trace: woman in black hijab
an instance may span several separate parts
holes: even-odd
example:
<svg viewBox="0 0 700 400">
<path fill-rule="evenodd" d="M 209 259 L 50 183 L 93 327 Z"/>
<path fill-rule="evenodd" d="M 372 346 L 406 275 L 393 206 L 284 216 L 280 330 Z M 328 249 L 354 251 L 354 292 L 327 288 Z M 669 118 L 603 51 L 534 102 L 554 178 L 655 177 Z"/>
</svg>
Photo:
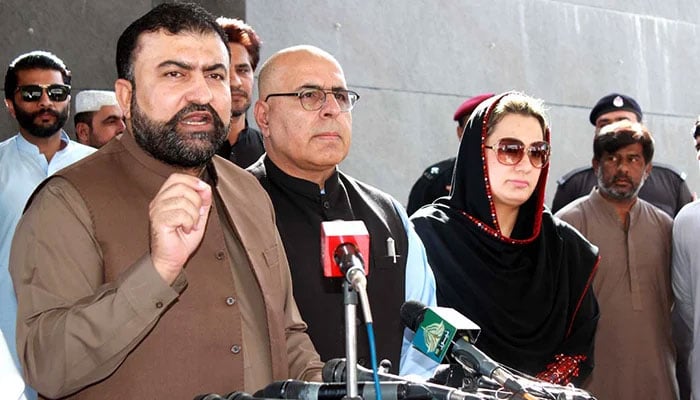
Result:
<svg viewBox="0 0 700 400">
<path fill-rule="evenodd" d="M 482 327 L 476 346 L 501 364 L 555 383 L 580 382 L 592 369 L 593 342 L 598 316 L 598 307 L 590 285 L 598 262 L 598 250 L 574 229 L 554 216 L 544 206 L 545 185 L 549 167 L 549 132 L 542 102 L 521 93 L 508 92 L 482 102 L 468 122 L 460 145 L 450 195 L 420 209 L 411 218 L 425 246 L 437 283 L 438 305 L 454 308 Z"/>
</svg>

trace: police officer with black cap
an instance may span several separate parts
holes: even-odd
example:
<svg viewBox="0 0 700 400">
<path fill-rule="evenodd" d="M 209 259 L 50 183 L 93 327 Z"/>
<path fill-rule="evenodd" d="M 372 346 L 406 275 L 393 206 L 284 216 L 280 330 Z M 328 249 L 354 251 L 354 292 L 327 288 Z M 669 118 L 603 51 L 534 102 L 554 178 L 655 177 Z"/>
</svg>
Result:
<svg viewBox="0 0 700 400">
<path fill-rule="evenodd" d="M 685 174 L 677 172 L 673 167 L 654 162 L 652 171 L 640 190 L 639 197 L 651 203 L 664 211 L 673 218 L 682 207 L 693 200 L 691 193 L 685 181 Z M 620 120 L 642 121 L 643 113 L 638 103 L 632 98 L 623 94 L 612 93 L 600 99 L 591 111 L 589 119 L 596 133 L 604 126 Z M 586 166 L 569 172 L 557 181 L 558 185 L 552 205 L 552 212 L 555 213 L 573 200 L 589 194 L 598 181 L 592 167 Z"/>
<path fill-rule="evenodd" d="M 406 208 L 408 215 L 412 214 L 417 210 L 424 205 L 432 203 L 435 199 L 445 196 L 449 194 L 453 171 L 457 157 L 452 157 L 429 166 L 415 183 L 412 188 L 409 195 L 408 204 Z M 494 95 L 493 93 L 487 93 L 472 97 L 464 101 L 457 109 L 453 117 L 454 121 L 458 123 L 456 131 L 458 139 L 461 140 L 465 125 L 474 110 L 480 103 Z"/>
</svg>

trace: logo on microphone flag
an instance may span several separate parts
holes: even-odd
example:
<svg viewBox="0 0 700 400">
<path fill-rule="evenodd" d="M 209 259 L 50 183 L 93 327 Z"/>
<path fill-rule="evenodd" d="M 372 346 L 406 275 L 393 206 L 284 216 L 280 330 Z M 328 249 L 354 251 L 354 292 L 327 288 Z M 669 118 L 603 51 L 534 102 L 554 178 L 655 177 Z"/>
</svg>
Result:
<svg viewBox="0 0 700 400">
<path fill-rule="evenodd" d="M 427 308 L 424 317 L 415 334 L 413 344 L 418 350 L 438 363 L 442 361 L 447 354 L 450 345 L 457 331 L 455 327 L 435 313 L 432 309 Z"/>
</svg>

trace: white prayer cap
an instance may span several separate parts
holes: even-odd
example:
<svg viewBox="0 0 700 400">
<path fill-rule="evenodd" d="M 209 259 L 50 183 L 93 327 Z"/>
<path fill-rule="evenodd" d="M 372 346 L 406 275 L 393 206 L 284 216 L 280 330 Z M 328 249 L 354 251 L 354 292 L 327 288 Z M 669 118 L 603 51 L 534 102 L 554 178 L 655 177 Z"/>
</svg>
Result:
<svg viewBox="0 0 700 400">
<path fill-rule="evenodd" d="M 78 93 L 76 97 L 76 106 L 75 113 L 78 114 L 84 112 L 92 112 L 99 111 L 102 106 L 109 106 L 118 105 L 115 93 L 113 91 L 95 90 L 85 90 Z"/>
</svg>

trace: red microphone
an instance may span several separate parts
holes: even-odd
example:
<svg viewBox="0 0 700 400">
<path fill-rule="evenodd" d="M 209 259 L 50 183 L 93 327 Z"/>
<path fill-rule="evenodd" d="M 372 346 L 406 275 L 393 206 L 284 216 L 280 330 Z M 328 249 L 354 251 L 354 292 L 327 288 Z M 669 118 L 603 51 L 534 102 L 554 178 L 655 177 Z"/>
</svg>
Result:
<svg viewBox="0 0 700 400">
<path fill-rule="evenodd" d="M 323 272 L 325 277 L 345 277 L 346 275 L 335 260 L 336 252 L 341 249 L 350 248 L 361 256 L 369 256 L 369 235 L 366 227 L 363 221 L 351 221 L 337 220 L 335 221 L 325 221 L 321 223 L 321 262 L 323 266 Z M 366 276 L 369 272 L 369 264 L 368 259 L 363 261 L 364 272 Z"/>
</svg>

